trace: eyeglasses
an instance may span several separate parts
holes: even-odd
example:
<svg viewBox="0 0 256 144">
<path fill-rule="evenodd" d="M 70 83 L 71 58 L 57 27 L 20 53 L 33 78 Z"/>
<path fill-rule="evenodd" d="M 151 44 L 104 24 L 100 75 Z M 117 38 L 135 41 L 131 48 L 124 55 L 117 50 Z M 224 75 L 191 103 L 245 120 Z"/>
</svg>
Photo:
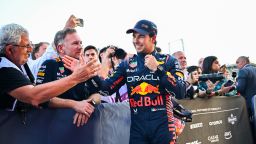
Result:
<svg viewBox="0 0 256 144">
<path fill-rule="evenodd" d="M 26 45 L 16 45 L 10 44 L 13 46 L 25 48 L 32 48 L 34 47 L 30 44 Z"/>
<path fill-rule="evenodd" d="M 31 41 L 30 42 L 30 43 L 26 45 L 22 45 L 12 44 L 6 43 L 6 45 L 10 45 L 18 47 L 27 48 L 33 48 L 34 47 Z"/>
</svg>

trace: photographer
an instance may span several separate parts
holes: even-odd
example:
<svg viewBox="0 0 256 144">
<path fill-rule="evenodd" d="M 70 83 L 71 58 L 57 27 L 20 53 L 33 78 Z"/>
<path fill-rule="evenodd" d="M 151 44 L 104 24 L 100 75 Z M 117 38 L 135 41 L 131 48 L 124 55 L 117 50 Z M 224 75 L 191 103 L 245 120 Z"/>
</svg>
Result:
<svg viewBox="0 0 256 144">
<path fill-rule="evenodd" d="M 105 79 L 113 74 L 113 72 L 122 60 L 123 60 L 128 56 L 126 52 L 122 49 L 112 45 L 109 45 L 100 50 L 99 55 L 99 59 L 101 63 L 101 69 L 99 72 L 99 76 L 103 79 Z M 111 95 L 101 93 L 105 96 L 103 96 L 101 97 L 101 101 L 104 102 L 111 103 L 127 101 L 128 99 L 127 87 L 125 83 L 116 93 L 115 93 Z"/>
<path fill-rule="evenodd" d="M 228 80 L 223 76 L 219 73 L 220 67 L 219 61 L 218 60 L 216 56 L 209 56 L 205 58 L 203 62 L 203 74 L 199 80 L 199 89 L 202 91 L 206 91 L 204 92 L 199 94 L 199 97 L 204 97 L 209 96 L 207 97 L 216 96 L 228 96 L 235 95 L 232 91 L 230 94 L 230 89 L 231 91 L 232 87 L 229 80 L 229 83 Z"/>
<path fill-rule="evenodd" d="M 198 66 L 190 66 L 187 68 L 188 74 L 188 76 L 186 82 L 186 98 L 188 98 L 192 99 L 196 97 L 197 97 L 198 93 L 198 88 L 199 74 L 201 70 Z"/>
</svg>

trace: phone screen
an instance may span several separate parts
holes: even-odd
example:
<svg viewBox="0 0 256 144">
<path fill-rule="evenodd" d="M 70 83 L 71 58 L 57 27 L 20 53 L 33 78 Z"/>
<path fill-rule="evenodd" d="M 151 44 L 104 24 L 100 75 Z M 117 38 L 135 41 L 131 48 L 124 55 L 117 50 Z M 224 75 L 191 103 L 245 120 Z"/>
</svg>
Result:
<svg viewBox="0 0 256 144">
<path fill-rule="evenodd" d="M 228 80 L 224 85 L 224 87 L 227 87 L 233 85 L 234 82 L 230 80 Z"/>
</svg>

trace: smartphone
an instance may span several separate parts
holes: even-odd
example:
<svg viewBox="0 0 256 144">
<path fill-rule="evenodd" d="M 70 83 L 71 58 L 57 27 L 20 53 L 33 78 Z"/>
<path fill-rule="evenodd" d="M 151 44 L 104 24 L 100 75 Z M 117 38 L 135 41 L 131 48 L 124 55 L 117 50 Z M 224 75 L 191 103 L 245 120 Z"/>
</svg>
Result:
<svg viewBox="0 0 256 144">
<path fill-rule="evenodd" d="M 83 27 L 84 26 L 84 22 L 83 19 L 79 18 L 77 20 L 79 21 L 78 26 Z"/>
<path fill-rule="evenodd" d="M 224 87 L 227 87 L 233 85 L 234 82 L 232 80 L 228 80 L 224 85 Z"/>
</svg>

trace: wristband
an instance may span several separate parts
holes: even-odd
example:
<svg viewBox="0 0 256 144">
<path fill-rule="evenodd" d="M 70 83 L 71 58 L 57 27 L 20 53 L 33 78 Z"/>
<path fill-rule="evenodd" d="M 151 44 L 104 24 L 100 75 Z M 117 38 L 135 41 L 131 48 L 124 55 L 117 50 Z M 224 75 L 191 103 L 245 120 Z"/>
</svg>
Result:
<svg viewBox="0 0 256 144">
<path fill-rule="evenodd" d="M 95 107 L 96 106 L 96 102 L 93 100 L 89 102 L 91 105 Z"/>
<path fill-rule="evenodd" d="M 160 75 L 164 75 L 166 72 L 163 66 L 159 65 L 157 67 L 156 73 L 159 73 Z"/>
</svg>

